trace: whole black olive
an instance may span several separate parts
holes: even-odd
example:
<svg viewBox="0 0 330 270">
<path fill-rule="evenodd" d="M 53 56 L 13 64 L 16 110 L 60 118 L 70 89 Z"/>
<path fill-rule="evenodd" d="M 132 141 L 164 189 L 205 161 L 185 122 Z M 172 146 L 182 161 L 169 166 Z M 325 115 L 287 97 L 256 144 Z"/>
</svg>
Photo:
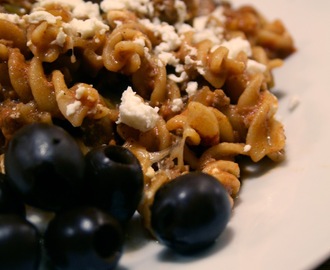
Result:
<svg viewBox="0 0 330 270">
<path fill-rule="evenodd" d="M 37 123 L 25 126 L 15 133 L 12 139 L 9 143 L 7 151 L 5 153 L 5 167 L 8 181 L 15 190 L 22 195 L 26 203 L 42 209 L 56 211 L 65 205 L 69 204 L 76 197 L 83 185 L 84 167 L 84 157 L 76 141 L 63 129 L 57 126 L 43 123 Z"/>
<path fill-rule="evenodd" d="M 142 197 L 143 185 L 144 184 L 142 168 L 138 160 L 131 151 L 121 146 L 108 145 L 110 146 L 103 146 L 92 149 L 85 157 L 86 163 L 86 180 L 88 188 L 87 198 L 89 198 L 92 204 L 105 210 L 122 223 L 127 222 L 133 215 Z"/>
<path fill-rule="evenodd" d="M 25 205 L 23 200 L 12 188 L 7 182 L 6 176 L 5 175 L 0 173 L 0 214 L 17 214 L 23 217 L 25 217 L 26 210 L 25 209 Z"/>
<path fill-rule="evenodd" d="M 0 214 L 0 269 L 21 270 L 37 270 L 39 266 L 41 258 L 41 252 L 40 235 L 35 227 L 25 219 L 17 215 L 5 214 Z"/>
<path fill-rule="evenodd" d="M 123 232 L 118 222 L 104 211 L 91 207 L 79 207 L 63 211 L 57 213 L 55 217 L 49 224 L 44 237 L 45 248 L 52 262 L 61 269 L 71 270 L 87 270 L 91 269 L 108 270 L 115 268 L 122 254 L 123 244 Z"/>
<path fill-rule="evenodd" d="M 159 188 L 155 195 L 153 204 L 151 208 L 151 226 L 157 238 L 165 245 L 180 253 L 192 253 L 204 249 L 212 244 L 224 230 L 229 220 L 231 212 L 231 207 L 227 192 L 221 183 L 212 176 L 201 172 L 192 172 L 180 176 L 165 184 Z"/>
</svg>

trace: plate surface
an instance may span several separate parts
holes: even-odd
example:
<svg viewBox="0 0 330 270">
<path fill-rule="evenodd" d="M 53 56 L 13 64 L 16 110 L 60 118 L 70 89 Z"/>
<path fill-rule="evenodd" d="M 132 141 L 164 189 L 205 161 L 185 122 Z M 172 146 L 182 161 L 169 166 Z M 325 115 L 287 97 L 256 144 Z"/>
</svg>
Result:
<svg viewBox="0 0 330 270">
<path fill-rule="evenodd" d="M 261 164 L 262 169 L 257 171 L 252 167 L 243 171 L 243 185 L 229 224 L 226 230 L 212 249 L 196 257 L 181 257 L 172 253 L 157 243 L 145 241 L 143 237 L 130 241 L 118 268 L 120 270 L 141 270 L 218 269 L 234 270 L 265 269 L 271 270 L 286 269 L 295 270 L 312 269 L 330 255 L 330 160 L 328 154 L 330 147 L 330 88 L 329 84 L 330 74 L 330 14 L 330 1 L 326 0 L 276 0 L 232 0 L 233 5 L 252 4 L 269 19 L 281 19 L 294 37 L 298 51 L 287 60 L 284 66 L 275 72 L 275 87 L 274 92 L 280 99 L 278 116 L 285 125 L 287 140 L 287 160 L 279 166 L 273 166 L 266 162 Z"/>
</svg>

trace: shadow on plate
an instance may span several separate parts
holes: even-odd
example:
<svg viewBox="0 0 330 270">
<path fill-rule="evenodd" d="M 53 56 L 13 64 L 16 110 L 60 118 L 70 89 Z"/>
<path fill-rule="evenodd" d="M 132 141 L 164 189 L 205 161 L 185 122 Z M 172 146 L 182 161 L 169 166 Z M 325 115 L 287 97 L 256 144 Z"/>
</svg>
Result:
<svg viewBox="0 0 330 270">
<path fill-rule="evenodd" d="M 273 88 L 271 91 L 279 100 L 282 99 L 287 96 L 287 92 L 281 89 Z"/>
<path fill-rule="evenodd" d="M 143 225 L 141 216 L 137 213 L 132 217 L 132 218 L 126 228 L 125 243 L 125 252 L 133 252 L 142 248 L 153 240 L 151 236 L 147 230 L 145 229 Z"/>
<path fill-rule="evenodd" d="M 207 257 L 211 256 L 214 254 L 220 253 L 222 249 L 223 249 L 231 242 L 234 237 L 234 233 L 232 229 L 228 226 L 213 245 L 208 248 L 207 249 L 197 253 L 194 253 L 190 255 L 182 255 L 177 253 L 172 250 L 165 247 L 161 250 L 156 259 L 160 261 L 160 262 L 164 262 L 181 263 L 181 264 L 188 263 L 200 260 Z"/>
<path fill-rule="evenodd" d="M 267 157 L 256 163 L 246 157 L 241 157 L 239 161 L 238 162 L 240 165 L 240 176 L 241 182 L 247 181 L 251 179 L 259 178 L 266 175 L 266 174 L 272 170 L 276 169 L 283 166 L 286 166 L 288 162 L 289 161 L 285 160 L 281 162 L 275 162 L 268 158 Z"/>
<path fill-rule="evenodd" d="M 119 264 L 120 265 L 116 265 L 118 266 L 114 269 L 117 270 L 128 270 L 128 268 Z M 119 261 L 119 263 L 120 263 L 120 262 Z"/>
<path fill-rule="evenodd" d="M 243 156 L 238 158 L 237 162 L 239 163 L 240 167 L 240 178 L 241 186 L 240 191 L 238 195 L 235 199 L 234 205 L 234 209 L 238 207 L 242 202 L 242 200 L 240 196 L 240 192 L 241 192 L 245 182 L 247 181 L 251 181 L 255 180 L 260 181 L 263 179 L 259 179 L 266 176 L 271 171 L 281 167 L 287 166 L 288 162 L 287 158 L 284 161 L 280 162 L 275 162 L 268 158 L 267 157 L 258 162 L 257 163 L 252 161 L 249 157 L 243 157 Z M 235 213 L 235 211 L 233 211 L 233 216 Z"/>
</svg>

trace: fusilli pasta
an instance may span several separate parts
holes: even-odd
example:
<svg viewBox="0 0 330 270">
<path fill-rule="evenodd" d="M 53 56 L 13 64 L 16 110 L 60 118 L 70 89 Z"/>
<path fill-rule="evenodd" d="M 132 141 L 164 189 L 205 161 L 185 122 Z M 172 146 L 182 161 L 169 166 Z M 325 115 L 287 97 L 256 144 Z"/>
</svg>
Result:
<svg viewBox="0 0 330 270">
<path fill-rule="evenodd" d="M 120 144 L 130 149 L 141 162 L 145 179 L 145 195 L 139 208 L 147 227 L 150 217 L 149 208 L 158 187 L 179 175 L 194 170 L 200 170 L 216 177 L 226 188 L 233 202 L 240 189 L 240 170 L 236 156 L 246 156 L 257 162 L 266 157 L 278 162 L 284 158 L 285 138 L 283 125 L 275 118 L 278 102 L 271 89 L 274 85 L 272 70 L 282 65 L 283 59 L 295 51 L 292 38 L 281 21 L 268 22 L 257 10 L 250 6 L 235 8 L 226 2 L 216 4 L 212 1 L 162 1 L 158 0 L 138 2 L 131 6 L 128 1 L 101 1 L 100 5 L 90 3 L 90 12 L 82 13 L 83 1 L 75 1 L 74 5 L 64 1 L 21 1 L 21 11 L 16 13 L 2 7 L 0 15 L 0 111 L 1 148 L 2 152 L 14 133 L 24 125 L 34 122 L 54 123 L 74 132 L 84 151 L 101 144 Z M 145 132 L 119 121 L 121 96 L 130 86 L 143 104 L 157 109 L 158 118 L 154 125 Z M 142 115 L 139 121 L 148 121 L 148 115 Z"/>
</svg>

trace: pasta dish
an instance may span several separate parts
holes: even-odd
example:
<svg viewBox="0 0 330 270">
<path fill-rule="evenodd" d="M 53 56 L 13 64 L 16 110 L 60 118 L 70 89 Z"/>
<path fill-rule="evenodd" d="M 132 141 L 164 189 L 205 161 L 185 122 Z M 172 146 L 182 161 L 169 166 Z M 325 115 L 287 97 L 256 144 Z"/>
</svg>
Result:
<svg viewBox="0 0 330 270">
<path fill-rule="evenodd" d="M 203 171 L 216 177 L 225 187 L 233 203 L 240 189 L 240 165 L 237 160 L 237 156 L 246 156 L 256 163 L 266 157 L 276 162 L 284 160 L 285 138 L 284 127 L 276 118 L 278 100 L 271 90 L 274 86 L 273 69 L 281 66 L 284 59 L 295 51 L 292 37 L 280 20 L 269 21 L 253 7 L 248 5 L 237 8 L 228 2 L 215 0 L 107 0 L 96 2 L 54 0 L 34 1 L 3 1 L 0 12 L 0 145 L 3 153 L 13 134 L 24 125 L 35 122 L 53 123 L 62 126 L 74 136 L 84 151 L 103 144 L 123 145 L 132 151 L 140 161 L 144 174 L 144 196 L 139 208 L 147 228 L 150 220 L 149 207 L 158 188 L 175 177 L 190 171 Z"/>
</svg>

